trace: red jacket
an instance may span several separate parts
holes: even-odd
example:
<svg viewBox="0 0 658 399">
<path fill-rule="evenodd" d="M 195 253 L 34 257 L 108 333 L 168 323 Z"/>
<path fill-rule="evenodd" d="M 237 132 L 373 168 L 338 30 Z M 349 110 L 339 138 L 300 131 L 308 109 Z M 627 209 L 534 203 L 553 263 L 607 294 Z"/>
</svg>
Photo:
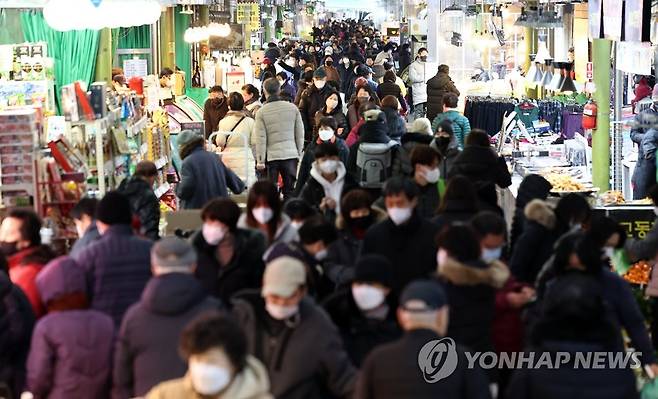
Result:
<svg viewBox="0 0 658 399">
<path fill-rule="evenodd" d="M 31 304 L 36 317 L 38 318 L 45 314 L 45 308 L 42 302 L 35 282 L 37 274 L 41 271 L 47 262 L 36 254 L 41 250 L 41 247 L 33 247 L 18 252 L 8 258 L 9 270 L 10 277 L 13 283 L 20 287 L 27 297 Z"/>
<path fill-rule="evenodd" d="M 495 350 L 498 352 L 518 352 L 523 350 L 524 335 L 524 325 L 521 317 L 522 309 L 513 308 L 508 301 L 506 297 L 508 293 L 516 291 L 527 285 L 516 281 L 514 278 L 509 278 L 504 287 L 497 291 L 495 305 L 495 315 L 492 327 L 492 336 L 494 343 Z"/>
<path fill-rule="evenodd" d="M 634 93 L 635 93 L 635 97 L 632 101 L 633 112 L 635 112 L 635 106 L 638 102 L 647 97 L 651 96 L 653 90 L 651 86 L 650 87 L 646 79 L 647 78 L 642 78 L 638 84 L 635 88 Z"/>
</svg>

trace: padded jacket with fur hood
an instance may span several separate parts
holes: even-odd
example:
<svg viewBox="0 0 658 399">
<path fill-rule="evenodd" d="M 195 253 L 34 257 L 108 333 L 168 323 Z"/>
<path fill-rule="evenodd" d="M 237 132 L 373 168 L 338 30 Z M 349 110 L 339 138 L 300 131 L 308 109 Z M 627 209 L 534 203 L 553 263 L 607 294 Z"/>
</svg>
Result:
<svg viewBox="0 0 658 399">
<path fill-rule="evenodd" d="M 457 343 L 468 347 L 474 351 L 493 351 L 492 328 L 495 310 L 495 296 L 496 290 L 502 287 L 510 276 L 507 266 L 498 261 L 487 264 L 479 260 L 466 263 L 448 257 L 445 263 L 438 266 L 438 277 L 444 284 L 450 305 L 450 317 L 447 336 L 453 338 Z"/>
<path fill-rule="evenodd" d="M 518 280 L 526 283 L 533 284 L 544 264 L 552 255 L 554 243 L 557 239 L 556 226 L 556 217 L 554 211 L 546 202 L 539 200 L 532 200 L 525 208 L 526 225 L 523 232 L 515 244 L 514 250 L 511 257 L 510 266 L 512 273 Z"/>
</svg>

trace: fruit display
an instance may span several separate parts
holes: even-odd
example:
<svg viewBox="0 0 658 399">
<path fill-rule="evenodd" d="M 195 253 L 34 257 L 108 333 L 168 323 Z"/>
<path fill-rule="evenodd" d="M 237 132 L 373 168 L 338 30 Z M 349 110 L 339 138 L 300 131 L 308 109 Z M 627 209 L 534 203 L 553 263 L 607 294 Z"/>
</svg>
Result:
<svg viewBox="0 0 658 399">
<path fill-rule="evenodd" d="M 640 261 L 632 265 L 629 270 L 623 277 L 626 281 L 632 284 L 639 284 L 644 285 L 648 283 L 650 279 L 651 272 L 652 266 L 648 262 L 644 261 Z"/>
</svg>

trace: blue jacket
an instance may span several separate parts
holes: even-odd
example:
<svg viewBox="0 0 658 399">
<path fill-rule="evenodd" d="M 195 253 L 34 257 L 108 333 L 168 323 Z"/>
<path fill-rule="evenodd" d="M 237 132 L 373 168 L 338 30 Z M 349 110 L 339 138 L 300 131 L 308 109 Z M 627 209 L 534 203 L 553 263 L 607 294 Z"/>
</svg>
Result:
<svg viewBox="0 0 658 399">
<path fill-rule="evenodd" d="M 91 245 L 74 257 L 78 264 L 86 270 L 87 278 L 87 286 L 91 304 L 91 308 L 105 313 L 112 317 L 116 326 L 120 325 L 123 316 L 129 306 L 138 301 L 147 282 L 151 276 L 150 250 L 153 244 L 152 242 L 135 236 L 132 231 L 132 227 L 128 225 L 114 225 L 109 228 L 98 241 Z"/>
<path fill-rule="evenodd" d="M 79 238 L 74 244 L 69 254 L 69 256 L 73 257 L 77 255 L 90 245 L 100 238 L 100 234 L 98 231 L 95 220 L 87 229 L 82 237 Z"/>
<path fill-rule="evenodd" d="M 432 123 L 432 131 L 436 132 L 440 124 L 445 120 L 452 122 L 452 127 L 459 149 L 464 149 L 466 136 L 470 133 L 471 129 L 469 120 L 457 111 L 453 110 L 451 110 L 438 114 L 434 119 Z"/>
<path fill-rule="evenodd" d="M 235 173 L 225 166 L 217 154 L 204 150 L 200 145 L 190 153 L 183 161 L 181 173 L 181 181 L 177 188 L 176 193 L 180 200 L 182 209 L 200 209 L 208 202 L 213 199 L 220 197 L 227 197 L 229 188 L 234 194 L 239 194 L 245 189 L 245 185 Z"/>
</svg>

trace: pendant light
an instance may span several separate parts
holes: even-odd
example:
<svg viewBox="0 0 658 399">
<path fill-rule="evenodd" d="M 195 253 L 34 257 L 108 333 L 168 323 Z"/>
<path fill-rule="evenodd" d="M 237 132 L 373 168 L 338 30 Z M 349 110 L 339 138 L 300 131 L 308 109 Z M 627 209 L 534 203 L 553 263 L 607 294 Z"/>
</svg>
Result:
<svg viewBox="0 0 658 399">
<path fill-rule="evenodd" d="M 533 83 L 537 85 L 540 85 L 543 78 L 543 74 L 542 67 L 541 63 L 535 61 L 536 70 L 535 74 L 533 78 Z"/>
<path fill-rule="evenodd" d="M 526 74 L 526 80 L 529 85 L 533 85 L 535 84 L 535 80 L 537 73 L 537 67 L 535 61 L 534 63 L 535 58 L 535 54 L 530 54 L 530 57 L 531 65 L 528 70 Z"/>
<path fill-rule="evenodd" d="M 547 89 L 549 87 L 553 77 L 552 68 L 552 59 L 548 58 L 546 59 L 545 60 L 545 71 L 541 81 L 540 86 L 544 87 Z"/>
<path fill-rule="evenodd" d="M 558 91 L 561 83 L 562 78 L 561 71 L 561 64 L 560 62 L 556 62 L 555 61 L 554 66 L 553 76 L 549 85 L 546 90 L 554 91 Z"/>
<path fill-rule="evenodd" d="M 567 63 L 563 63 L 564 77 L 559 88 L 559 92 L 576 92 L 578 91 L 571 77 L 571 72 L 573 64 L 568 62 Z"/>
</svg>

